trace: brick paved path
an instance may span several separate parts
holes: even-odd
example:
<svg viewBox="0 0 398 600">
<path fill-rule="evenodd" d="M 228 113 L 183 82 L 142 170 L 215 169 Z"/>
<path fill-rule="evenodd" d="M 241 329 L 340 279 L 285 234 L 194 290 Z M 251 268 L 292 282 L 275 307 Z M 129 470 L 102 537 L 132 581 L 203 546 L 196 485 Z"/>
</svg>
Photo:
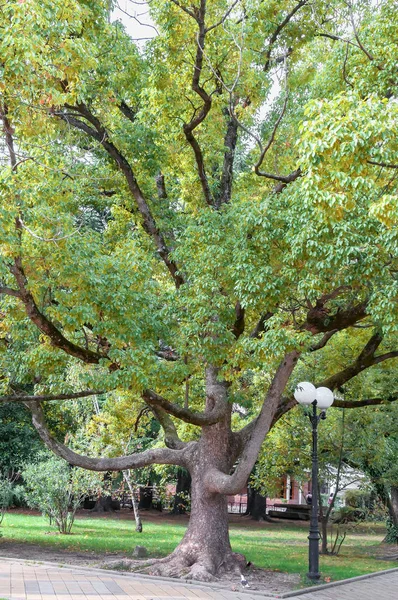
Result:
<svg viewBox="0 0 398 600">
<path fill-rule="evenodd" d="M 187 599 L 192 600 L 252 600 L 252 595 L 236 593 L 230 590 L 181 583 L 172 579 L 166 580 L 121 575 L 93 569 L 81 570 L 71 567 L 60 567 L 56 565 L 33 563 L 25 561 L 0 559 L 0 598 L 15 600 L 183 600 Z M 258 595 L 255 600 L 260 600 Z"/>
<path fill-rule="evenodd" d="M 0 559 L 0 597 L 9 600 L 212 600 L 258 600 L 275 597 L 273 594 L 265 595 L 255 592 L 236 592 L 215 587 L 185 584 L 171 579 L 165 580 L 120 574 L 92 569 L 80 569 L 69 566 L 63 567 L 55 565 L 8 559 Z M 398 600 L 398 570 L 357 581 L 350 581 L 341 585 L 291 596 L 289 600 Z"/>
</svg>

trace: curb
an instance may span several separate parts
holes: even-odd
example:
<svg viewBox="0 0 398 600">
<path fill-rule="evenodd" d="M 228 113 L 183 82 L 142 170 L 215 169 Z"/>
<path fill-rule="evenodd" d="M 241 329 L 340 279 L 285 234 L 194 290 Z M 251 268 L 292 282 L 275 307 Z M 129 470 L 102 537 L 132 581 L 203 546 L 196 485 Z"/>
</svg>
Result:
<svg viewBox="0 0 398 600">
<path fill-rule="evenodd" d="M 294 598 L 298 596 L 323 590 L 341 586 L 359 581 L 365 580 L 394 572 L 398 572 L 398 567 L 380 571 L 367 574 L 333 582 L 309 587 L 294 591 L 284 593 L 275 597 L 283 599 L 286 598 Z"/>
</svg>

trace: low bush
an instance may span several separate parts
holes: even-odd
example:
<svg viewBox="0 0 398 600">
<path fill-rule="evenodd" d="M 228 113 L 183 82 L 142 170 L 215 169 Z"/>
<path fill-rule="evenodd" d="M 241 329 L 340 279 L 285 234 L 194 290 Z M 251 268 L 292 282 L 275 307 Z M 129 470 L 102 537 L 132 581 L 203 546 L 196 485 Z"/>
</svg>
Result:
<svg viewBox="0 0 398 600">
<path fill-rule="evenodd" d="M 44 516 L 48 518 L 51 524 L 55 523 L 60 533 L 69 534 L 74 523 L 75 515 L 85 496 L 98 493 L 102 485 L 102 478 L 99 474 L 79 468 L 72 467 L 65 461 L 55 457 L 51 457 L 36 463 L 27 465 L 22 474 L 25 484 L 25 494 L 28 505 L 41 511 Z"/>
</svg>

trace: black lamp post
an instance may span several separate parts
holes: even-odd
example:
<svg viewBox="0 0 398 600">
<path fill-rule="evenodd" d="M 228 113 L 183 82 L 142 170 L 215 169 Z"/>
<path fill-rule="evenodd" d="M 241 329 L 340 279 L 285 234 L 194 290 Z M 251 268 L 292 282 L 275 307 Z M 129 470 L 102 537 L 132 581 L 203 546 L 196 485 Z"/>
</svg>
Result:
<svg viewBox="0 0 398 600">
<path fill-rule="evenodd" d="M 319 544 L 320 536 L 318 520 L 319 507 L 318 488 L 318 425 L 320 420 L 326 418 L 326 409 L 333 404 L 334 398 L 332 391 L 327 388 L 323 387 L 316 389 L 314 385 L 308 382 L 302 382 L 297 385 L 294 395 L 297 402 L 305 406 L 312 405 L 312 411 L 309 416 L 312 426 L 312 490 L 311 513 L 309 536 L 309 567 L 308 578 L 315 582 L 320 578 L 319 565 Z M 317 408 L 322 409 L 318 415 Z"/>
</svg>

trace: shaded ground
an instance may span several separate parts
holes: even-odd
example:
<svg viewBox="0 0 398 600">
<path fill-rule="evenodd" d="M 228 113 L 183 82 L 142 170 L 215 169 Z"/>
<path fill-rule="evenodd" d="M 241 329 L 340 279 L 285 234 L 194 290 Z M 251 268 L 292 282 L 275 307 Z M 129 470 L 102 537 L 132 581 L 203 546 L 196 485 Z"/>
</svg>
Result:
<svg viewBox="0 0 398 600">
<path fill-rule="evenodd" d="M 368 548 L 369 554 L 373 555 L 376 559 L 387 561 L 396 561 L 397 565 L 391 565 L 394 566 L 398 566 L 398 549 L 398 545 L 394 544 L 380 544 L 380 545 Z"/>
</svg>

